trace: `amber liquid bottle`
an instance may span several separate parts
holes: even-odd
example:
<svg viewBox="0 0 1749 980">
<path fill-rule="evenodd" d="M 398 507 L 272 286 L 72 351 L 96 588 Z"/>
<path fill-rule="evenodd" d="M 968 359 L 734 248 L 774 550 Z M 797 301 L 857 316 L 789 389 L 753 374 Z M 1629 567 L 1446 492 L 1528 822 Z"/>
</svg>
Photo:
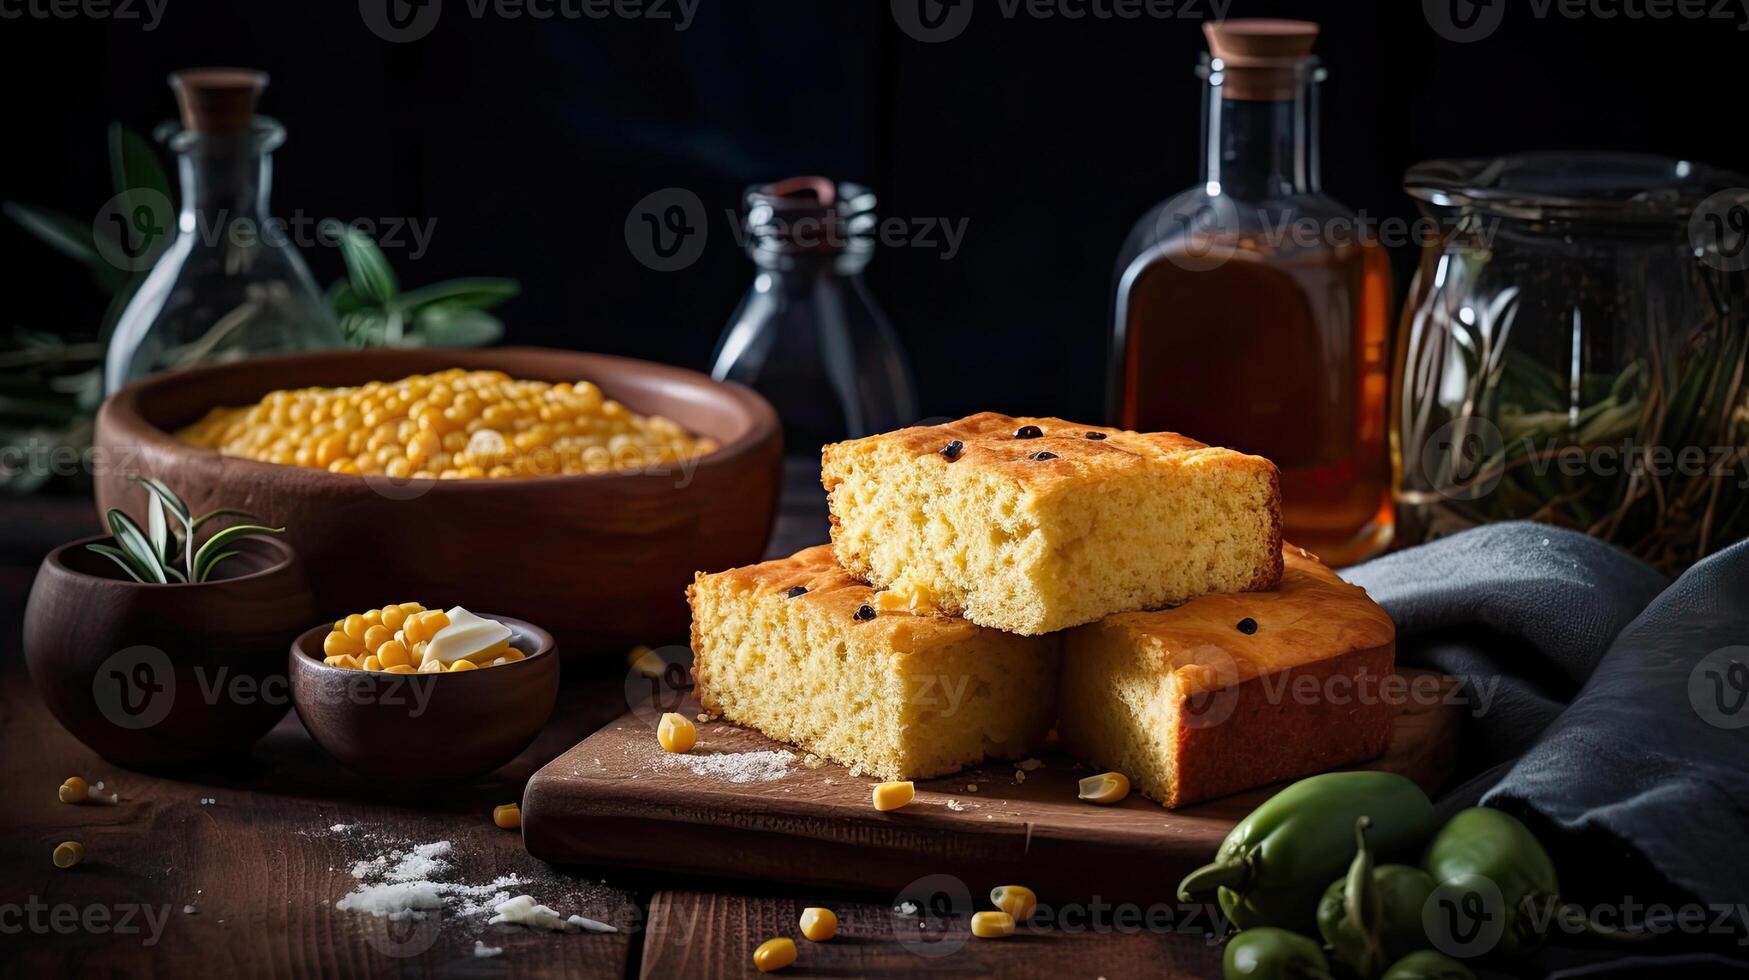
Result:
<svg viewBox="0 0 1749 980">
<path fill-rule="evenodd" d="M 1281 468 L 1285 537 L 1335 565 L 1351 564 L 1387 547 L 1392 531 L 1386 427 L 1390 271 L 1385 251 L 1353 212 L 1320 191 L 1317 139 L 1317 88 L 1324 74 L 1311 50 L 1318 27 L 1306 22 L 1233 20 L 1205 26 L 1211 48 L 1198 73 L 1207 81 L 1201 184 L 1153 209 L 1135 226 L 1117 266 L 1109 412 L 1126 429 L 1172 431 L 1270 458 Z"/>
</svg>

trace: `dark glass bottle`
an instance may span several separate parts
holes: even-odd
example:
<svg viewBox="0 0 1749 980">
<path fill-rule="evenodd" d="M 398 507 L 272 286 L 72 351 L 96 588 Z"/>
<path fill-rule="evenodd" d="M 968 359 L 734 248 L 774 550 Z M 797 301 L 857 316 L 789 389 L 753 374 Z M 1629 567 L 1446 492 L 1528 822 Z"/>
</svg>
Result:
<svg viewBox="0 0 1749 980">
<path fill-rule="evenodd" d="M 875 194 L 859 185 L 816 177 L 802 177 L 750 188 L 745 197 L 746 250 L 758 269 L 752 286 L 729 321 L 713 358 L 713 378 L 740 382 L 755 389 L 776 407 L 784 427 L 786 453 L 812 455 L 825 443 L 877 433 L 912 424 L 917 418 L 916 396 L 908 364 L 891 327 L 871 297 L 861 273 L 874 254 Z"/>
<path fill-rule="evenodd" d="M 1385 421 L 1390 275 L 1387 254 L 1354 213 L 1320 190 L 1316 90 L 1325 73 L 1311 51 L 1318 27 L 1306 22 L 1233 20 L 1206 26 L 1211 48 L 1198 73 L 1207 81 L 1201 184 L 1156 207 L 1139 221 L 1120 258 L 1115 293 L 1109 411 L 1122 426 L 1143 430 L 1167 430 L 1271 458 L 1282 470 L 1285 537 L 1336 564 L 1349 564 L 1387 546 L 1392 531 Z"/>
</svg>

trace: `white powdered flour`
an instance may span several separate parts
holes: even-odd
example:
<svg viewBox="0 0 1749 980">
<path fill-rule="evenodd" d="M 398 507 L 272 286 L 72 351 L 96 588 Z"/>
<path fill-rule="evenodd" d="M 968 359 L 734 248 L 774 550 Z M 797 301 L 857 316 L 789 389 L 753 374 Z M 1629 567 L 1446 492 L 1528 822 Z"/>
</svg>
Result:
<svg viewBox="0 0 1749 980">
<path fill-rule="evenodd" d="M 689 753 L 664 755 L 663 759 L 668 766 L 684 765 L 697 775 L 735 783 L 764 782 L 780 780 L 789 775 L 789 767 L 797 758 L 796 753 L 786 750 L 767 750 L 751 752 L 706 754 Z"/>
</svg>

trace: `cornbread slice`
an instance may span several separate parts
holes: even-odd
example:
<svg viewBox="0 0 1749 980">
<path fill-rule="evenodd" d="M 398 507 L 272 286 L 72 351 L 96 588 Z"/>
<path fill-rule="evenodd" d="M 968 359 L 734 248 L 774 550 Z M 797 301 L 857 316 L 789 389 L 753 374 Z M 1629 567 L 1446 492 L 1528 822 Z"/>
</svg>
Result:
<svg viewBox="0 0 1749 980">
<path fill-rule="evenodd" d="M 705 710 L 884 780 L 917 779 L 949 773 L 991 757 L 1024 757 L 1042 741 L 1054 717 L 1058 646 L 1057 638 L 1029 638 L 981 628 L 958 618 L 874 610 L 875 592 L 841 570 L 828 544 L 785 558 L 715 574 L 699 574 L 689 588 L 696 692 Z"/>
<path fill-rule="evenodd" d="M 942 425 L 910 428 L 824 447 L 821 479 L 829 494 L 833 542 L 846 571 L 873 584 L 981 625 L 1031 636 L 1085 623 L 1113 613 L 1162 607 L 1212 592 L 1270 589 L 1281 577 L 1280 489 L 1277 468 L 1263 458 L 1208 446 L 1171 433 L 1144 434 L 1044 418 L 1020 418 L 986 412 Z"/>
<path fill-rule="evenodd" d="M 1305 552 L 1289 547 L 1279 588 L 1271 592 L 1206 595 L 1171 610 L 1116 615 L 1065 633 L 1058 732 L 1071 749 L 1097 766 L 1123 772 L 1146 794 L 1171 808 L 1369 759 L 1386 751 L 1392 733 L 1395 711 L 1380 686 L 1393 670 L 1395 632 L 1391 618 L 1358 587 L 1347 584 Z"/>
</svg>

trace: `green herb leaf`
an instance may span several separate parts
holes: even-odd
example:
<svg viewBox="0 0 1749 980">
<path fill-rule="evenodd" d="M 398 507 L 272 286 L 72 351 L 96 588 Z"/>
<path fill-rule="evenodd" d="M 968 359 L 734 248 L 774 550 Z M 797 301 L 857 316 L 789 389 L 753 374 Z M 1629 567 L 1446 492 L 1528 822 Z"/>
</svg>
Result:
<svg viewBox="0 0 1749 980">
<path fill-rule="evenodd" d="M 394 299 L 398 292 L 398 284 L 394 273 L 385 256 L 373 241 L 362 232 L 349 226 L 343 226 L 339 231 L 339 244 L 352 288 L 367 301 L 383 305 Z"/>
<path fill-rule="evenodd" d="M 261 519 L 252 514 L 242 510 L 227 508 L 221 508 L 202 515 L 192 521 L 192 530 L 196 532 L 208 522 L 217 519 L 225 517 L 237 517 L 253 523 L 259 523 Z"/>
<path fill-rule="evenodd" d="M 139 190 L 154 192 L 168 201 L 172 193 L 168 178 L 151 144 L 137 133 L 119 123 L 111 122 L 108 132 L 108 140 L 111 174 L 114 191 L 119 194 Z"/>
<path fill-rule="evenodd" d="M 108 557 L 134 580 L 143 584 L 148 584 L 148 580 L 135 567 L 124 552 L 111 546 L 93 543 L 86 546 L 88 550 Z"/>
<path fill-rule="evenodd" d="M 61 213 L 8 201 L 3 206 L 4 213 L 28 232 L 55 250 L 96 270 L 105 268 L 115 271 L 101 256 L 95 247 L 92 225 Z"/>
<path fill-rule="evenodd" d="M 162 565 L 145 534 L 134 520 L 118 509 L 111 509 L 108 513 L 108 522 L 119 547 L 140 567 L 146 581 L 167 584 Z"/>
<path fill-rule="evenodd" d="M 416 333 L 424 345 L 439 347 L 475 347 L 489 345 L 503 336 L 503 324 L 498 318 L 482 311 L 463 307 L 453 307 L 447 304 L 434 304 L 420 309 L 415 319 Z"/>
<path fill-rule="evenodd" d="M 223 552 L 223 548 L 235 541 L 248 537 L 283 534 L 284 528 L 271 528 L 259 525 L 237 525 L 220 530 L 201 545 L 195 555 L 192 582 L 206 582 L 215 564 L 236 552 Z"/>
<path fill-rule="evenodd" d="M 401 310 L 411 311 L 427 305 L 439 303 L 454 307 L 482 310 L 488 309 L 518 295 L 522 289 L 516 279 L 488 277 L 473 277 L 453 279 L 412 289 L 400 295 L 394 305 Z"/>
</svg>

